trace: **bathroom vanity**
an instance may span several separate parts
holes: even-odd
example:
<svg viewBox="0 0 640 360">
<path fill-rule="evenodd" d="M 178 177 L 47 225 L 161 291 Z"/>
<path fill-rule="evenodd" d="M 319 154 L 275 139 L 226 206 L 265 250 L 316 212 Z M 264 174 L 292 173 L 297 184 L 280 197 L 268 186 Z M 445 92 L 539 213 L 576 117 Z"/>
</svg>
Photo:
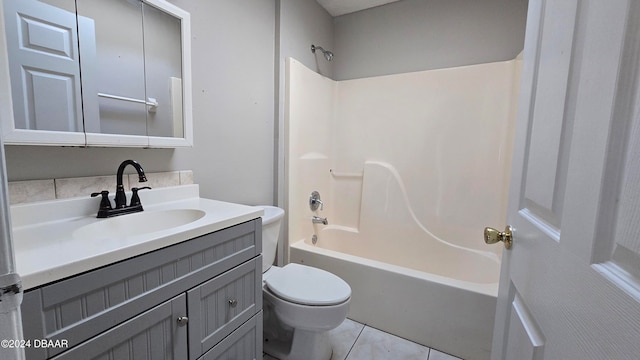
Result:
<svg viewBox="0 0 640 360">
<path fill-rule="evenodd" d="M 146 212 L 107 219 L 69 217 L 69 221 L 50 222 L 20 226 L 30 205 L 12 207 L 15 226 L 16 263 L 26 289 L 22 306 L 24 337 L 32 346 L 25 349 L 28 359 L 225 359 L 229 358 L 252 359 L 262 357 L 262 304 L 261 209 L 199 198 L 195 185 L 148 191 L 144 200 Z M 184 212 L 201 211 L 200 215 L 189 218 L 182 224 L 158 230 L 151 225 L 151 232 L 136 232 L 106 239 L 110 234 L 94 236 L 84 230 L 97 229 L 104 220 L 116 227 L 128 220 L 150 222 L 163 217 L 169 211 L 174 219 Z M 36 218 L 46 216 L 47 209 L 40 209 L 30 213 Z M 46 230 L 53 238 L 46 242 L 36 235 Z M 73 199 L 85 202 L 97 207 L 97 199 Z M 39 204 L 46 208 L 60 201 Z M 82 209 L 90 209 L 89 204 L 76 204 Z"/>
</svg>

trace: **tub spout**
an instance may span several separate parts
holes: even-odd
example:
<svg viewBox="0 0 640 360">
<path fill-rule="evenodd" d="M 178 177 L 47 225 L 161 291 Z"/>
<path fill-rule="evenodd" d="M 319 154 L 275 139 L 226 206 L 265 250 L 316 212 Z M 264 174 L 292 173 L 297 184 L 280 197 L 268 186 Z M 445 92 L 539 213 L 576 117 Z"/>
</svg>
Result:
<svg viewBox="0 0 640 360">
<path fill-rule="evenodd" d="M 312 219 L 312 223 L 315 224 L 319 224 L 328 225 L 328 221 L 327 218 L 317 217 L 319 216 L 313 216 Z"/>
</svg>

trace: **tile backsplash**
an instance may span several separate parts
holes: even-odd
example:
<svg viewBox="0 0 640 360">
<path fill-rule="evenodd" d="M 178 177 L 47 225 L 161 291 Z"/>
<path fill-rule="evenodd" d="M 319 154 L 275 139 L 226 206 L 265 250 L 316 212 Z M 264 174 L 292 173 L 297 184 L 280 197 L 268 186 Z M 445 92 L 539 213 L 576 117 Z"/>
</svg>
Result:
<svg viewBox="0 0 640 360">
<path fill-rule="evenodd" d="M 9 182 L 8 185 L 10 204 L 14 204 L 37 201 L 52 200 L 56 199 L 54 179 L 50 179 L 48 180 L 39 180 L 21 181 Z"/>
<path fill-rule="evenodd" d="M 116 187 L 116 175 L 102 176 L 40 180 L 19 181 L 9 182 L 8 185 L 10 204 L 14 204 L 59 199 L 88 196 L 92 193 L 107 190 L 111 193 L 115 193 Z M 126 174 L 123 178 L 123 185 L 127 191 L 134 187 L 148 186 L 155 188 L 193 184 L 193 174 L 191 170 L 180 171 L 152 173 L 147 173 L 146 176 L 148 181 L 144 183 L 139 183 L 137 174 Z"/>
</svg>

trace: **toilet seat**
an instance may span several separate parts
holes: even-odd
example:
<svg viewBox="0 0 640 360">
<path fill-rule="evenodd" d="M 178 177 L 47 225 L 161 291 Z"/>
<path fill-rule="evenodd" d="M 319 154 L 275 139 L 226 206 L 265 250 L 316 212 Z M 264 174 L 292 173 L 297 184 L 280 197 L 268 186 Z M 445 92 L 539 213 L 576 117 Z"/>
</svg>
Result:
<svg viewBox="0 0 640 360">
<path fill-rule="evenodd" d="M 351 295 L 351 288 L 346 282 L 337 276 L 327 271 L 298 264 L 292 263 L 285 266 L 275 273 L 267 277 L 264 281 L 269 290 L 275 295 L 284 300 L 304 305 L 321 306 L 340 304 L 348 300 Z"/>
</svg>

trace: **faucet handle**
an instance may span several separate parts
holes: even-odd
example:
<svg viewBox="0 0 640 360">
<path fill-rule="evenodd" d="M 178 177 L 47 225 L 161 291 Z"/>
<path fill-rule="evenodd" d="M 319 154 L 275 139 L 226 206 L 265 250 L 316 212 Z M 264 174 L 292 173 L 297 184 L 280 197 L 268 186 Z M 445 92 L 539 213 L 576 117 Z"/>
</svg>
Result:
<svg viewBox="0 0 640 360">
<path fill-rule="evenodd" d="M 108 214 L 108 210 L 112 210 L 111 202 L 110 201 L 108 197 L 110 191 L 104 190 L 98 193 L 91 193 L 91 197 L 93 197 L 102 196 L 97 216 L 99 218 L 103 218 L 107 217 Z"/>
<path fill-rule="evenodd" d="M 138 193 L 139 190 L 147 189 L 151 189 L 151 187 L 147 186 L 143 187 L 139 187 L 141 188 L 134 187 L 130 190 L 132 190 L 132 196 L 130 206 L 134 206 L 141 205 L 140 199 Z"/>
<path fill-rule="evenodd" d="M 105 190 L 98 193 L 93 193 L 92 192 L 91 197 L 96 197 L 101 195 L 102 197 L 100 205 L 100 209 L 112 209 L 112 207 L 110 201 L 108 197 L 109 193 L 109 191 Z"/>
<path fill-rule="evenodd" d="M 309 204 L 311 211 L 316 211 L 319 207 L 321 211 L 322 209 L 323 211 L 323 202 L 320 197 L 320 195 L 318 191 L 313 191 L 309 199 Z"/>
</svg>

